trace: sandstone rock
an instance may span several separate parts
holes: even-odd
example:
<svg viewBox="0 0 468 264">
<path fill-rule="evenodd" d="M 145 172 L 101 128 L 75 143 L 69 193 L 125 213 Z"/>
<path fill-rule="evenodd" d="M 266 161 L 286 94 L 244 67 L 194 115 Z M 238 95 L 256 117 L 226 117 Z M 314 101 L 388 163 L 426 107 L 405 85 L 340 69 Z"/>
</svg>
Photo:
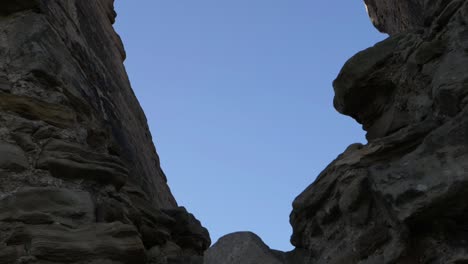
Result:
<svg viewBox="0 0 468 264">
<path fill-rule="evenodd" d="M 104 183 L 112 184 L 119 188 L 123 186 L 127 179 L 128 171 L 117 157 L 88 151 L 79 145 L 56 140 L 50 140 L 43 148 L 40 157 L 37 162 L 37 168 L 49 170 L 53 176 L 58 178 L 81 179 L 94 181 Z"/>
<path fill-rule="evenodd" d="M 197 256 L 184 256 L 182 257 L 169 257 L 167 263 L 170 264 L 203 264 L 203 257 Z"/>
<path fill-rule="evenodd" d="M 19 146 L 25 151 L 29 152 L 30 151 L 35 151 L 37 146 L 35 146 L 37 145 L 33 142 L 32 137 L 30 134 L 24 133 L 18 131 L 13 134 L 12 137 L 18 145 Z"/>
<path fill-rule="evenodd" d="M 174 219 L 176 220 L 171 229 L 171 236 L 175 238 L 175 242 L 180 246 L 186 250 L 196 252 L 203 254 L 204 250 L 210 246 L 211 242 L 210 238 L 209 238 L 207 229 L 201 226 L 199 221 L 183 207 L 178 207 L 180 208 L 163 210 L 163 212 Z"/>
<path fill-rule="evenodd" d="M 221 238 L 205 253 L 204 262 L 206 264 L 241 264 L 239 263 L 248 264 L 283 264 L 284 262 L 267 246 L 264 243 L 257 235 L 249 232 L 240 232 L 236 233 L 230 234 Z"/>
<path fill-rule="evenodd" d="M 156 246 L 150 249 L 147 253 L 147 260 L 149 264 L 203 264 L 203 256 L 192 256 L 188 255 L 176 244 L 168 241 L 163 247 Z"/>
<path fill-rule="evenodd" d="M 75 118 L 74 113 L 65 107 L 40 101 L 29 97 L 19 96 L 8 94 L 0 94 L 0 110 L 10 112 L 14 112 L 25 118 L 36 120 L 41 120 L 56 126 L 62 127 L 66 127 L 71 126 Z"/>
<path fill-rule="evenodd" d="M 28 244 L 30 254 L 40 260 L 61 263 L 84 261 L 89 261 L 99 258 L 103 258 L 129 264 L 145 262 L 145 250 L 137 231 L 131 226 L 118 223 L 111 223 L 109 224 L 95 224 L 82 227 L 78 229 L 72 229 L 59 225 L 34 226 L 20 227 L 13 232 L 7 241 L 8 245 Z"/>
<path fill-rule="evenodd" d="M 27 169 L 29 166 L 27 159 L 23 151 L 17 146 L 8 143 L 4 143 L 0 142 L 0 169 L 19 171 Z"/>
<path fill-rule="evenodd" d="M 169 190 L 142 111 L 130 87 L 122 62 L 126 56 L 120 39 L 111 26 L 115 19 L 112 1 L 6 0 L 0 4 L 0 75 L 0 196 L 0 263 L 95 263 L 112 264 L 139 263 L 164 264 L 187 263 L 282 263 L 286 264 L 321 263 L 464 263 L 468 259 L 466 236 L 468 179 L 466 174 L 468 161 L 468 75 L 468 2 L 461 0 L 365 0 L 371 20 L 378 29 L 391 34 L 389 38 L 358 54 L 347 62 L 334 83 L 335 95 L 334 104 L 337 110 L 356 119 L 367 132 L 368 143 L 352 145 L 321 173 L 315 182 L 294 200 L 291 216 L 293 231 L 291 241 L 297 248 L 291 252 L 271 251 L 255 234 L 243 233 L 225 236 L 207 252 L 204 261 L 201 256 L 211 242 L 207 231 L 193 215 L 177 205 Z"/>
<path fill-rule="evenodd" d="M 334 83 L 335 93 L 335 106 L 337 110 L 356 119 L 367 132 L 368 144 L 351 147 L 341 155 L 294 201 L 291 221 L 294 231 L 291 242 L 298 248 L 308 250 L 313 256 L 312 263 L 455 263 L 466 258 L 464 224 L 468 207 L 464 203 L 468 179 L 466 174 L 467 154 L 467 99 L 468 61 L 467 44 L 463 32 L 467 31 L 466 16 L 468 1 L 418 1 L 368 0 L 369 15 L 378 28 L 393 35 L 369 50 L 361 52 L 347 62 Z"/>
<path fill-rule="evenodd" d="M 11 91 L 11 87 L 10 83 L 6 78 L 5 76 L 0 76 L 0 92 L 7 92 Z"/>
<path fill-rule="evenodd" d="M 428 2 L 435 2 L 437 1 L 415 0 L 402 1 L 394 0 L 364 0 L 371 20 L 375 27 L 381 31 L 393 34 L 409 30 L 413 30 L 419 27 L 422 27 L 424 23 L 425 11 L 424 4 Z"/>
<path fill-rule="evenodd" d="M 46 224 L 59 223 L 66 226 L 73 227 L 83 224 L 87 224 L 95 222 L 95 210 L 93 201 L 89 193 L 82 191 L 78 191 L 47 187 L 42 188 L 23 188 L 14 192 L 0 200 L 0 221 L 9 222 L 17 221 L 29 224 Z"/>
<path fill-rule="evenodd" d="M 385 120 L 380 121 L 386 126 L 391 126 L 393 120 L 387 120 L 386 116 L 381 114 L 385 109 L 390 96 L 394 93 L 395 86 L 392 80 L 387 80 L 385 73 L 387 69 L 382 69 L 382 64 L 393 55 L 400 40 L 400 37 L 392 37 L 356 55 L 347 62 L 340 73 L 338 77 L 334 82 L 335 95 L 334 104 L 336 109 L 342 113 L 353 117 L 364 126 L 365 130 L 369 131 L 369 137 L 374 137 L 387 132 L 391 127 L 381 128 L 377 131 L 371 127 L 381 115 Z"/>
<path fill-rule="evenodd" d="M 25 257 L 21 256 L 26 254 L 24 247 L 18 246 L 10 246 L 0 245 L 0 263 L 3 264 L 11 264 L 16 263 L 23 258 Z M 23 262 L 18 262 L 21 263 Z"/>
<path fill-rule="evenodd" d="M 406 1 L 390 0 L 364 0 L 371 20 L 376 27 L 380 31 L 388 33 L 392 35 L 398 33 L 412 31 L 433 26 L 443 27 L 454 13 L 459 10 L 464 1 L 462 0 L 410 0 Z"/>
<path fill-rule="evenodd" d="M 3 0 L 0 5 L 0 113 L 0 263 L 42 264 L 65 263 L 88 264 L 144 264 L 151 248 L 162 248 L 161 254 L 150 260 L 156 263 L 175 257 L 174 261 L 197 261 L 210 243 L 209 234 L 195 217 L 179 207 L 170 191 L 150 134 L 145 116 L 131 88 L 123 63 L 126 55 L 121 40 L 112 27 L 116 16 L 112 0 Z M 176 256 L 167 248 L 171 246 L 180 248 L 181 254 Z"/>
<path fill-rule="evenodd" d="M 23 10 L 31 9 L 37 7 L 38 3 L 38 1 L 34 0 L 17 0 L 19 1 L 11 0 L 4 0 L 0 6 L 0 15 L 4 16 L 13 13 Z"/>
</svg>

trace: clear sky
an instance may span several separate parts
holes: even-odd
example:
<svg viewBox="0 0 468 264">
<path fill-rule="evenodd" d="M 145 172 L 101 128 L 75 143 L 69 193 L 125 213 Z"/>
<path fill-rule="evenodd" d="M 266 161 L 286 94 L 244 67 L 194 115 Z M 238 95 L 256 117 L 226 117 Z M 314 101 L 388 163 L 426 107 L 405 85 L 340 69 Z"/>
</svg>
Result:
<svg viewBox="0 0 468 264">
<path fill-rule="evenodd" d="M 116 0 L 118 16 L 116 27 L 124 42 L 128 57 L 125 63 L 134 89 L 146 113 L 155 143 L 174 196 L 209 229 L 213 242 L 223 235 L 237 231 L 254 231 L 273 249 L 291 250 L 289 216 L 293 199 L 303 191 L 329 163 L 351 143 L 365 142 L 363 130 L 355 121 L 336 112 L 332 105 L 333 93 L 332 82 L 346 60 L 359 51 L 371 46 L 386 37 L 375 30 L 368 19 L 363 2 L 359 0 L 338 0 L 326 1 L 304 0 L 148 0 L 130 1 Z"/>
</svg>

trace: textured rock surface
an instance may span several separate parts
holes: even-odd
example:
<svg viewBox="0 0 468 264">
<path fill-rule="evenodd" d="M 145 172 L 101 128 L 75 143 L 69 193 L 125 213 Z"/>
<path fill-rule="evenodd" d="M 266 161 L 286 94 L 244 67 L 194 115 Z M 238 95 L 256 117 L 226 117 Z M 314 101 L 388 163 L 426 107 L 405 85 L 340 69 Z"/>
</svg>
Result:
<svg viewBox="0 0 468 264">
<path fill-rule="evenodd" d="M 367 132 L 368 144 L 353 144 L 320 174 L 316 181 L 295 199 L 291 216 L 293 234 L 291 240 L 296 249 L 288 253 L 275 253 L 283 263 L 345 264 L 351 263 L 368 264 L 442 264 L 455 264 L 468 263 L 468 40 L 468 0 L 366 0 L 370 17 L 378 29 L 390 34 L 389 38 L 357 54 L 346 63 L 334 83 L 335 94 L 334 105 L 337 110 L 356 119 Z M 266 258 L 258 263 L 275 264 L 279 261 L 271 256 L 271 251 L 260 241 L 250 237 L 229 236 L 208 250 L 208 255 L 217 257 L 220 263 L 245 263 L 252 259 Z"/>
<path fill-rule="evenodd" d="M 235 264 L 239 263 L 248 264 L 266 263 L 277 264 L 282 264 L 281 258 L 274 253 L 259 237 L 252 233 L 246 232 L 241 232 L 239 233 L 234 233 L 221 238 L 205 253 L 205 264 L 217 264 L 221 263 L 226 264 Z"/>
<path fill-rule="evenodd" d="M 434 21 L 436 18 L 446 20 L 450 18 L 453 13 L 459 8 L 459 5 L 463 4 L 464 0 L 408 0 L 404 1 L 396 0 L 364 0 L 368 11 L 369 16 L 372 22 L 380 31 L 388 33 L 392 35 L 399 33 L 413 31 L 434 26 Z"/>
<path fill-rule="evenodd" d="M 208 233 L 194 217 L 183 208 L 178 206 L 171 194 L 154 148 L 144 115 L 131 89 L 123 64 L 125 53 L 119 37 L 113 30 L 115 15 L 112 0 L 1 0 L 0 5 L 0 175 L 0 263 L 172 263 L 196 261 L 210 243 Z"/>
<path fill-rule="evenodd" d="M 389 38 L 371 48 L 361 52 L 348 61 L 334 83 L 335 93 L 335 106 L 338 111 L 356 119 L 366 130 L 369 143 L 365 145 L 357 144 L 351 146 L 341 155 L 294 201 L 291 221 L 294 231 L 292 242 L 297 248 L 309 250 L 313 257 L 310 263 L 468 263 L 467 236 L 468 205 L 465 200 L 468 190 L 468 96 L 468 1 L 410 1 L 376 0 L 367 2 L 370 14 L 378 28 L 391 34 Z"/>
<path fill-rule="evenodd" d="M 298 249 L 290 252 L 283 252 L 271 249 L 255 234 L 250 232 L 237 232 L 225 236 L 221 238 L 210 248 L 205 253 L 203 264 L 283 264 L 312 263 L 312 257 L 310 251 Z"/>
</svg>

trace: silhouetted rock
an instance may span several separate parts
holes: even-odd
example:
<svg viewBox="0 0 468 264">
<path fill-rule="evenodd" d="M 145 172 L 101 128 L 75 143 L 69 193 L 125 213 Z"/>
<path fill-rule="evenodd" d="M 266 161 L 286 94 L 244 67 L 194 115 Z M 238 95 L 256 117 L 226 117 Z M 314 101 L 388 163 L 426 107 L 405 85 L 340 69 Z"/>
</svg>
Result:
<svg viewBox="0 0 468 264">
<path fill-rule="evenodd" d="M 335 81 L 335 106 L 337 110 L 356 119 L 367 132 L 369 143 L 352 145 L 341 155 L 294 201 L 291 221 L 294 231 L 292 242 L 298 248 L 309 250 L 314 257 L 312 263 L 460 263 L 468 261 L 466 223 L 468 212 L 468 204 L 465 200 L 468 192 L 468 113 L 466 94 L 468 90 L 468 1 L 367 1 L 371 18 L 379 29 L 392 34 L 389 38 L 366 50 L 359 53 L 348 61 Z"/>
<path fill-rule="evenodd" d="M 112 0 L 2 0 L 0 4 L 0 118 L 0 263 L 74 263 L 115 264 L 164 263 L 173 256 L 167 249 L 175 246 L 180 249 L 174 261 L 197 260 L 210 243 L 209 234 L 194 217 L 183 208 L 178 206 L 169 189 L 151 138 L 146 119 L 130 86 L 123 64 L 125 52 L 119 37 L 112 27 L 115 17 Z M 165 249 L 157 256 L 149 254 L 158 248 Z"/>
</svg>

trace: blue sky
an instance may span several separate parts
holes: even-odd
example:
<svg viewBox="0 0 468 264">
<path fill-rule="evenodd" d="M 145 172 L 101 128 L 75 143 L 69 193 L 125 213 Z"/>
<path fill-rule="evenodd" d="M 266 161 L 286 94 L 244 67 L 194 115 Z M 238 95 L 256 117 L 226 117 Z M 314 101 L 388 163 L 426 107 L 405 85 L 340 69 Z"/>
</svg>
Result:
<svg viewBox="0 0 468 264">
<path fill-rule="evenodd" d="M 296 0 L 152 0 L 128 1 L 118 0 L 116 4 L 118 15 L 116 27 L 124 42 L 128 57 L 125 64 L 135 91 L 147 115 L 152 134 L 172 191 L 179 203 L 196 215 L 209 230 L 214 243 L 220 236 L 237 231 L 254 231 L 273 249 L 291 250 L 289 216 L 293 199 L 303 191 L 329 163 L 351 143 L 365 142 L 364 133 L 359 125 L 350 118 L 337 114 L 332 105 L 333 93 L 332 82 L 346 60 L 359 51 L 387 37 L 375 30 L 367 17 L 362 1 L 339 0 L 329 1 Z"/>
</svg>

